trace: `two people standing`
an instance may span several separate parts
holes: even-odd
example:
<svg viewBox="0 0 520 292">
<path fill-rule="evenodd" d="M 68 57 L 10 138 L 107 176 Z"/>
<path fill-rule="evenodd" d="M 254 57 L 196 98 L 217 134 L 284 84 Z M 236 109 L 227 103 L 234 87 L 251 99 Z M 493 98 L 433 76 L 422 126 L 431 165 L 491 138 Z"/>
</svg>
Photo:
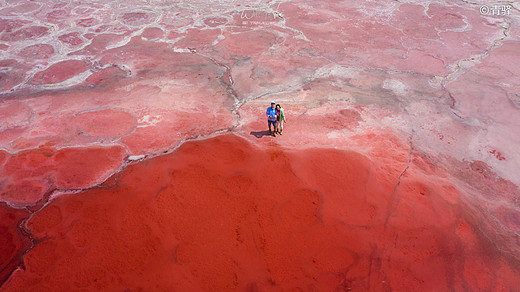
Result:
<svg viewBox="0 0 520 292">
<path fill-rule="evenodd" d="M 282 135 L 283 129 L 283 125 L 286 121 L 285 117 L 284 110 L 280 105 L 281 104 L 277 104 L 273 101 L 272 100 L 271 105 L 271 106 L 267 108 L 266 114 L 268 118 L 268 122 L 269 134 L 270 135 L 276 136 L 277 133 L 281 135 Z M 273 131 L 271 131 L 271 124 L 273 127 Z"/>
</svg>

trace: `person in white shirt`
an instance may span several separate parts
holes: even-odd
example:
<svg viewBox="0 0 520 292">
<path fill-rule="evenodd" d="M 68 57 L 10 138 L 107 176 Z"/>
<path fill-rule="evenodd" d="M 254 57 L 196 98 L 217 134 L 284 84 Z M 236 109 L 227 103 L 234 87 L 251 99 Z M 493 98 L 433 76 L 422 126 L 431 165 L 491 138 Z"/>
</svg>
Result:
<svg viewBox="0 0 520 292">
<path fill-rule="evenodd" d="M 286 121 L 284 113 L 284 110 L 279 103 L 276 106 L 277 115 L 276 128 L 276 132 L 281 135 L 282 135 L 283 129 L 283 125 Z"/>
</svg>

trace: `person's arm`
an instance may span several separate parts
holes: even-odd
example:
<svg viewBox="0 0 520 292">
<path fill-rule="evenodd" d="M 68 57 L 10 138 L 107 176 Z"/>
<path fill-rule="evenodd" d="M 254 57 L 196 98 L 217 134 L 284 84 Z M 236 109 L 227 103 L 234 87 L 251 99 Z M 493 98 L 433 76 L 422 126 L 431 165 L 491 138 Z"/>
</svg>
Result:
<svg viewBox="0 0 520 292">
<path fill-rule="evenodd" d="M 281 112 L 282 118 L 283 116 L 283 120 L 286 124 L 285 113 L 285 112 L 282 108 Z"/>
<path fill-rule="evenodd" d="M 266 116 L 269 117 L 269 107 L 266 111 Z"/>
</svg>

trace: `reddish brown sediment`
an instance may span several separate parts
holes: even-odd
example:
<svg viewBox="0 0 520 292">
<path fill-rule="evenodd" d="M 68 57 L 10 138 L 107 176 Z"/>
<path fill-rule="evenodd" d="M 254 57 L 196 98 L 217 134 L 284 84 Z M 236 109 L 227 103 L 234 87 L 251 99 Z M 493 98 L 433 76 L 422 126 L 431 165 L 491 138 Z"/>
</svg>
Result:
<svg viewBox="0 0 520 292">
<path fill-rule="evenodd" d="M 364 155 L 351 151 L 328 149 L 288 150 L 276 146 L 258 147 L 235 135 L 225 135 L 210 139 L 185 143 L 173 153 L 129 166 L 104 186 L 73 195 L 62 194 L 31 217 L 25 225 L 38 243 L 23 257 L 25 270 L 18 269 L 2 287 L 2 291 L 41 290 L 75 290 L 169 289 L 214 291 L 254 289 L 259 291 L 316 290 L 404 290 L 415 289 L 431 291 L 462 290 L 499 290 L 520 285 L 517 263 L 508 261 L 471 221 L 461 203 L 457 188 L 431 172 L 412 167 L 401 176 L 389 178 L 387 168 Z M 402 168 L 401 162 L 396 161 L 396 168 Z"/>
</svg>

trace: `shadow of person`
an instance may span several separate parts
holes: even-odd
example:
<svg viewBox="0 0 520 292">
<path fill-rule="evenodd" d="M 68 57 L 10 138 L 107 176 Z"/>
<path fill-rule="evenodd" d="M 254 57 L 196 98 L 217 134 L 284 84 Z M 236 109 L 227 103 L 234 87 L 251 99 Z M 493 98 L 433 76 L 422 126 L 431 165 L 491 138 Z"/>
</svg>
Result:
<svg viewBox="0 0 520 292">
<path fill-rule="evenodd" d="M 263 131 L 251 131 L 250 134 L 251 135 L 255 136 L 257 138 L 262 138 L 264 136 L 268 136 L 269 134 L 267 130 Z"/>
</svg>

